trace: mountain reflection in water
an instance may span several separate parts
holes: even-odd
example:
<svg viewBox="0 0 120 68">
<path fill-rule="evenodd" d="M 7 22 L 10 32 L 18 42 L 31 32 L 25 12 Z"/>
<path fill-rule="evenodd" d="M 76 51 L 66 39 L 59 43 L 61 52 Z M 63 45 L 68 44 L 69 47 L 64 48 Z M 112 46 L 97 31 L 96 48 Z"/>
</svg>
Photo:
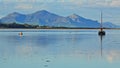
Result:
<svg viewBox="0 0 120 68">
<path fill-rule="evenodd" d="M 120 40 L 119 36 L 120 32 L 119 30 L 112 31 L 114 30 L 106 30 L 106 33 L 108 33 L 104 36 L 98 36 L 98 30 L 64 30 L 59 32 L 59 30 L 40 30 L 36 32 L 23 32 L 24 34 L 23 36 L 19 36 L 18 33 L 20 32 L 1 32 L 0 35 L 0 68 L 6 68 L 10 67 L 15 68 L 34 68 L 32 67 L 41 68 L 47 67 L 50 68 L 74 68 L 74 67 L 78 68 L 82 67 L 83 68 L 90 68 L 88 67 L 97 68 L 119 68 L 120 58 L 120 45 L 119 40 Z"/>
</svg>

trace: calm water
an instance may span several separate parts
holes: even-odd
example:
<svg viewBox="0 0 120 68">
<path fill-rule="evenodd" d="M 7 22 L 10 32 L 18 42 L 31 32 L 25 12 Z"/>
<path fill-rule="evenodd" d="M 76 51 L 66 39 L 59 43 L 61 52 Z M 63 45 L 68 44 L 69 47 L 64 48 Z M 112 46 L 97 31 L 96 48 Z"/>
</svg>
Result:
<svg viewBox="0 0 120 68">
<path fill-rule="evenodd" d="M 120 30 L 106 30 L 106 36 L 102 37 L 98 36 L 98 30 L 4 30 L 0 30 L 0 68 L 120 68 Z M 17 34 L 21 31 L 25 34 L 21 37 Z"/>
</svg>

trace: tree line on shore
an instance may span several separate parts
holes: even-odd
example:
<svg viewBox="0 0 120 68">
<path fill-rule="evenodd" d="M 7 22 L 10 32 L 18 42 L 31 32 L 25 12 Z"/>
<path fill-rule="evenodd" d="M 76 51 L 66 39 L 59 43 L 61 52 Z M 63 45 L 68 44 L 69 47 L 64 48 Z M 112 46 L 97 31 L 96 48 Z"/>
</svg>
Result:
<svg viewBox="0 0 120 68">
<path fill-rule="evenodd" d="M 15 29 L 13 28 L 20 29 L 18 28 L 22 29 L 20 28 L 31 29 L 100 29 L 98 28 L 89 28 L 85 27 L 87 28 L 83 27 L 85 28 L 79 27 L 80 28 L 76 27 L 78 28 L 74 27 L 70 27 L 56 26 L 45 26 L 35 25 L 29 24 L 23 23 L 25 24 L 21 24 L 15 22 L 11 23 L 7 24 L 9 23 L 0 23 L 0 29 L 5 29 L 10 28 Z M 108 28 L 103 28 L 106 29 L 110 29 Z"/>
<path fill-rule="evenodd" d="M 26 24 L 21 24 L 15 22 L 11 23 L 7 24 L 9 23 L 0 23 L 0 28 L 26 28 L 30 29 L 28 28 L 33 29 L 31 28 L 37 29 L 41 29 L 39 28 L 43 29 L 47 29 L 58 28 L 69 28 L 67 27 L 61 27 L 49 26 L 42 26 L 38 25 Z"/>
</svg>

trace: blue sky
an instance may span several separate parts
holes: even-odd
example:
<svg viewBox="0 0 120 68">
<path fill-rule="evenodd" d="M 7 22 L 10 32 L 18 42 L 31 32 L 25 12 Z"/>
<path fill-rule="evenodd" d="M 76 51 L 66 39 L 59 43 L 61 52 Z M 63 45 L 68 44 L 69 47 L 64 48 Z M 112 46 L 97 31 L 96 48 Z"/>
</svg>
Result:
<svg viewBox="0 0 120 68">
<path fill-rule="evenodd" d="M 0 17 L 3 17 L 10 13 L 15 12 L 24 13 L 22 14 L 27 14 L 35 12 L 41 10 L 48 10 L 50 12 L 55 13 L 62 16 L 66 16 L 70 15 L 74 13 L 89 19 L 97 20 L 100 21 L 100 13 L 101 9 L 103 13 L 103 18 L 104 22 L 112 22 L 112 23 L 120 25 L 120 0 L 0 0 Z"/>
</svg>

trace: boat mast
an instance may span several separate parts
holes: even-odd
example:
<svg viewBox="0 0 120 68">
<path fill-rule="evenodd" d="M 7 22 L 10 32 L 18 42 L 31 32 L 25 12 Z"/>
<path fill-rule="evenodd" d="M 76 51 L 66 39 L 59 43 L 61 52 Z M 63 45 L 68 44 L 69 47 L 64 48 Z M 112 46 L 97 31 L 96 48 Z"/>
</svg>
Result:
<svg viewBox="0 0 120 68">
<path fill-rule="evenodd" d="M 101 20 L 100 27 L 100 31 L 97 33 L 100 35 L 105 35 L 105 31 L 103 31 L 103 25 L 102 14 L 102 10 L 101 12 Z"/>
<path fill-rule="evenodd" d="M 101 10 L 101 23 L 100 30 L 103 31 L 103 23 L 102 25 L 103 22 L 102 15 L 103 17 L 102 12 Z"/>
</svg>

